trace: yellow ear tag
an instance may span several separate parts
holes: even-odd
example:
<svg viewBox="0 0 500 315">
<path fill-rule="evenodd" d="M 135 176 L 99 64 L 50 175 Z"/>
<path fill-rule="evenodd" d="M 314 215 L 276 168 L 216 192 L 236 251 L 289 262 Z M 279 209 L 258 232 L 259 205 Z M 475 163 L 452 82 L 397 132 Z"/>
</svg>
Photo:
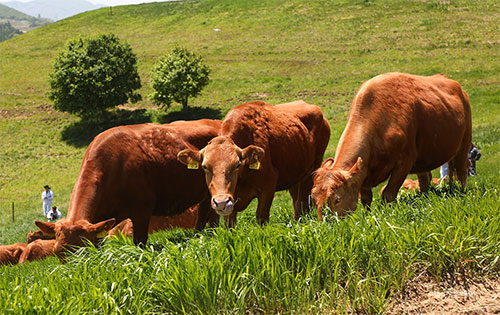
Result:
<svg viewBox="0 0 500 315">
<path fill-rule="evenodd" d="M 199 169 L 199 163 L 197 162 L 190 162 L 189 164 L 188 162 L 187 168 L 190 169 Z"/>
<path fill-rule="evenodd" d="M 260 167 L 260 163 L 257 157 L 255 157 L 256 162 L 250 164 L 249 167 L 251 169 L 258 170 Z"/>
<path fill-rule="evenodd" d="M 97 238 L 103 238 L 107 236 L 107 232 L 104 230 L 101 231 L 101 232 L 97 234 Z"/>
</svg>

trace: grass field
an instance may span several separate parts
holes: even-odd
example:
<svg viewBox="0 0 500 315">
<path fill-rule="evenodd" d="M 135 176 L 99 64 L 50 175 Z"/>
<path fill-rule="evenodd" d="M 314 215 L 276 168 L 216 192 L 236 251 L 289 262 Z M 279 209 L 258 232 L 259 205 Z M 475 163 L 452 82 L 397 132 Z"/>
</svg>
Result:
<svg viewBox="0 0 500 315">
<path fill-rule="evenodd" d="M 23 242 L 35 219 L 42 219 L 40 195 L 44 184 L 50 184 L 55 192 L 54 203 L 66 214 L 70 196 L 86 147 L 97 133 L 114 125 L 207 117 L 222 118 L 229 109 L 246 101 L 263 100 L 273 104 L 301 99 L 320 106 L 331 124 L 332 134 L 326 156 L 332 156 L 345 123 L 350 103 L 358 87 L 366 80 L 380 73 L 396 71 L 426 75 L 442 73 L 460 82 L 470 97 L 473 115 L 473 140 L 484 155 L 478 163 L 478 176 L 470 179 L 467 194 L 435 187 L 428 195 L 402 193 L 395 204 L 383 205 L 377 196 L 371 211 L 361 208 L 343 220 L 330 215 L 328 222 L 317 222 L 312 214 L 298 222 L 293 220 L 290 198 L 286 192 L 278 193 L 271 209 L 271 222 L 265 227 L 257 226 L 254 217 L 255 203 L 238 217 L 238 226 L 232 230 L 220 228 L 196 234 L 190 231 L 170 231 L 153 234 L 144 249 L 134 247 L 129 240 L 108 241 L 99 250 L 85 248 L 63 266 L 54 258 L 18 266 L 0 267 L 0 312 L 5 313 L 305 313 L 384 312 L 392 294 L 405 288 L 406 281 L 422 270 L 438 281 L 457 281 L 464 277 L 486 277 L 498 275 L 500 231 L 500 26 L 500 2 L 493 0 L 428 1 L 424 0 L 399 1 L 256 1 L 205 0 L 117 7 L 88 12 L 35 30 L 0 44 L 0 244 Z M 81 122 L 78 117 L 53 110 L 45 93 L 48 88 L 47 78 L 58 50 L 71 38 L 110 31 L 129 43 L 139 58 L 143 101 L 114 111 L 106 123 Z M 192 110 L 183 114 L 177 105 L 164 113 L 144 97 L 150 93 L 149 74 L 156 59 L 169 52 L 175 45 L 182 45 L 202 56 L 212 69 L 212 81 L 198 98 L 191 100 Z M 12 223 L 12 202 L 15 208 L 15 219 Z"/>
</svg>

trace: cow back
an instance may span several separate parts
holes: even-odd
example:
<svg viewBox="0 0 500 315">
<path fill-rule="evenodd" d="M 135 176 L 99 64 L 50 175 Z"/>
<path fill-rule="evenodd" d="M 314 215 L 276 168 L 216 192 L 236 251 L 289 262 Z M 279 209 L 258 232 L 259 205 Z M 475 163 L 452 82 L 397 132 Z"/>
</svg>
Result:
<svg viewBox="0 0 500 315">
<path fill-rule="evenodd" d="M 322 157 L 328 143 L 330 131 L 327 121 L 325 120 L 319 107 L 300 101 L 273 106 L 263 102 L 255 102 L 242 104 L 229 112 L 222 125 L 222 134 L 232 138 L 236 145 L 242 148 L 252 144 L 263 148 L 269 158 L 271 164 L 279 173 L 277 186 L 278 190 L 288 189 L 306 175 L 311 173 L 319 166 L 318 155 Z"/>
</svg>

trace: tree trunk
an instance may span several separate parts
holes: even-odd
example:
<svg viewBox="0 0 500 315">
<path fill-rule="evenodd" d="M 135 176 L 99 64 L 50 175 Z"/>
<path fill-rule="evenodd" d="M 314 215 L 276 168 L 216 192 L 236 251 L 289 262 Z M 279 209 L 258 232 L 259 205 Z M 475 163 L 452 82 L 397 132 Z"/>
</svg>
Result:
<svg viewBox="0 0 500 315">
<path fill-rule="evenodd" d="M 186 111 L 188 108 L 188 96 L 186 96 L 182 103 L 183 108 L 181 109 L 184 111 Z"/>
</svg>

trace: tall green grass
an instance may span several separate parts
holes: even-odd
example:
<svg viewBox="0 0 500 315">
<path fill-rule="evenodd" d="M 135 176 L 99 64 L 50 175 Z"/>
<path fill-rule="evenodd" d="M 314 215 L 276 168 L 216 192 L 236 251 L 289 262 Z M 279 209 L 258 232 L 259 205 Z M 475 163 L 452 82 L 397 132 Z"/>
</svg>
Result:
<svg viewBox="0 0 500 315">
<path fill-rule="evenodd" d="M 437 188 L 425 195 L 411 193 L 402 195 L 395 204 L 386 205 L 376 201 L 371 210 L 361 209 L 342 220 L 330 214 L 327 222 L 318 222 L 312 215 L 296 222 L 287 214 L 274 209 L 282 220 L 260 227 L 247 215 L 235 229 L 216 228 L 197 234 L 191 231 L 174 230 L 155 234 L 144 248 L 135 247 L 130 239 L 107 240 L 99 249 L 92 247 L 82 249 L 69 259 L 67 264 L 61 265 L 54 259 L 13 267 L 4 267 L 0 287 L 13 289 L 0 291 L 0 309 L 19 311 L 35 310 L 44 313 L 61 311 L 62 304 L 72 313 L 185 313 L 189 314 L 224 313 L 294 313 L 357 312 L 378 313 L 386 309 L 388 299 L 395 291 L 403 289 L 406 281 L 416 273 L 424 271 L 438 280 L 485 275 L 498 271 L 500 237 L 500 192 L 475 181 L 466 195 L 443 188 Z"/>
</svg>

